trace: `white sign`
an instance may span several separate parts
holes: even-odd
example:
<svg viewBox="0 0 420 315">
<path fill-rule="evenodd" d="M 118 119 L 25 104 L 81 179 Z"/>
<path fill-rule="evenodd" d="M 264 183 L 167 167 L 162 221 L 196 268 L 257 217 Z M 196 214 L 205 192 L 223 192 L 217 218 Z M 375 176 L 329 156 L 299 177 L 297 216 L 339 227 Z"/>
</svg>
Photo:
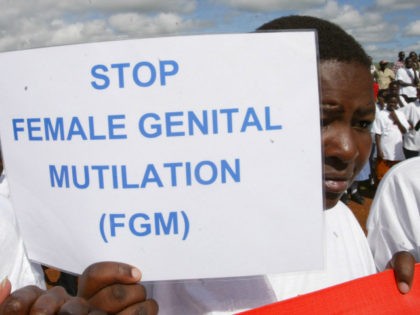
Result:
<svg viewBox="0 0 420 315">
<path fill-rule="evenodd" d="M 36 261 L 78 274 L 90 263 L 103 260 L 123 261 L 136 265 L 144 272 L 144 280 L 180 279 L 237 276 L 315 269 L 322 269 L 322 181 L 316 46 L 315 34 L 310 31 L 177 37 L 109 42 L 0 53 L 1 141 L 12 198 L 30 258 Z"/>
</svg>

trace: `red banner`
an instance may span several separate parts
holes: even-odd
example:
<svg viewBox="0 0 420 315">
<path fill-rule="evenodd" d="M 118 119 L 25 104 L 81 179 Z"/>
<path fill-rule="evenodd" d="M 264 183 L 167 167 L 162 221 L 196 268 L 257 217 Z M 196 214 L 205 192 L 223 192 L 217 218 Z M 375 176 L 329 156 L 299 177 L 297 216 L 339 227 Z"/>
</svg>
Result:
<svg viewBox="0 0 420 315">
<path fill-rule="evenodd" d="M 279 302 L 271 304 L 252 310 L 240 313 L 242 315 L 278 315 L 285 314 L 289 315 L 318 314 L 352 314 L 356 315 L 401 314 L 407 315 L 412 314 L 420 314 L 420 264 L 417 264 L 412 288 L 410 292 L 404 295 L 399 292 L 396 284 L 393 271 L 389 270 L 373 275 L 361 278 L 344 283 L 321 290 Z"/>
</svg>

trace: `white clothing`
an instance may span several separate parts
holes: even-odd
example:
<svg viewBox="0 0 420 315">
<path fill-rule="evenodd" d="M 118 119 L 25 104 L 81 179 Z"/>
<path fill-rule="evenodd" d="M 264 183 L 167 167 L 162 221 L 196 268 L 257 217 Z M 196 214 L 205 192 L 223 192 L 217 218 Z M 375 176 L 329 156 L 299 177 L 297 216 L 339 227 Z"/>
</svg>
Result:
<svg viewBox="0 0 420 315">
<path fill-rule="evenodd" d="M 413 127 L 404 134 L 403 139 L 403 147 L 408 150 L 415 151 L 420 151 L 420 131 L 415 131 L 414 127 L 420 119 L 420 103 L 418 100 L 408 104 L 401 108 L 401 110 L 405 115 L 408 121 Z"/>
<path fill-rule="evenodd" d="M 379 185 L 372 204 L 367 222 L 368 235 L 368 239 L 374 258 L 377 267 L 382 270 L 395 253 L 399 251 L 408 251 L 415 257 L 416 261 L 420 261 L 420 157 L 415 157 L 399 163 L 391 168 L 385 175 Z"/>
<path fill-rule="evenodd" d="M 400 130 L 396 124 L 392 120 L 389 116 L 390 112 L 385 109 L 380 111 L 376 117 L 372 129 L 372 133 L 381 135 L 380 142 L 383 154 L 383 159 L 393 161 L 400 161 L 405 159 L 402 148 L 403 142 L 403 136 Z M 401 124 L 408 130 L 410 126 L 404 114 L 399 110 L 394 110 Z"/>
<path fill-rule="evenodd" d="M 0 195 L 5 196 L 3 197 L 9 198 L 9 187 L 6 179 L 6 175 L 4 171 L 3 172 L 0 176 Z"/>
<path fill-rule="evenodd" d="M 374 126 L 375 122 L 372 124 L 370 129 L 372 141 L 371 158 L 376 159 L 377 157 L 377 152 L 375 134 L 373 131 Z M 379 103 L 376 103 L 375 110 L 375 118 L 378 117 L 379 113 L 384 109 L 381 109 L 381 107 Z"/>
<path fill-rule="evenodd" d="M 413 68 L 408 69 L 404 67 L 397 70 L 396 76 L 396 80 L 398 81 L 402 81 L 406 83 L 412 84 L 414 79 L 414 72 Z M 417 90 L 415 86 L 408 86 L 406 87 L 400 86 L 400 95 L 405 95 L 411 98 L 416 97 L 417 97 Z M 419 77 L 418 71 L 416 71 L 417 77 Z"/>
<path fill-rule="evenodd" d="M 359 173 L 354 180 L 355 182 L 364 181 L 368 180 L 370 177 L 370 164 L 369 159 L 365 164 L 362 169 Z"/>
<path fill-rule="evenodd" d="M 28 260 L 22 239 L 20 235 L 14 211 L 8 198 L 8 186 L 3 175 L 0 182 L 0 250 L 1 254 L 0 267 L 0 281 L 7 276 L 12 285 L 12 291 L 28 285 L 35 285 L 45 289 L 45 285 L 43 273 L 40 265 L 32 263 Z"/>
<path fill-rule="evenodd" d="M 155 282 L 145 283 L 149 297 L 156 299 L 159 305 L 159 314 L 165 315 L 170 314 L 197 315 L 204 314 L 230 314 L 299 295 L 371 274 L 376 272 L 370 249 L 365 236 L 359 224 L 350 210 L 340 201 L 334 208 L 324 211 L 325 225 L 325 269 L 320 271 L 301 272 L 262 276 L 218 279 L 202 279 L 182 281 Z"/>
</svg>

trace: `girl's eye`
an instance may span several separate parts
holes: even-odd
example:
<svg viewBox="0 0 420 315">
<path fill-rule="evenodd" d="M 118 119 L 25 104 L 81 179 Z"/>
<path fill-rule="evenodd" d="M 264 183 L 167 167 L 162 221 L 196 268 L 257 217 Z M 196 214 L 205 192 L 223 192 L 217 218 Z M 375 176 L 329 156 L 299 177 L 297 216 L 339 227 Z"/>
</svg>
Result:
<svg viewBox="0 0 420 315">
<path fill-rule="evenodd" d="M 373 122 L 371 121 L 367 121 L 368 120 L 364 121 L 360 121 L 358 122 L 356 127 L 362 129 L 370 129 L 371 126 Z"/>
<path fill-rule="evenodd" d="M 330 124 L 332 120 L 329 118 L 321 118 L 321 127 L 325 127 L 329 125 Z"/>
</svg>

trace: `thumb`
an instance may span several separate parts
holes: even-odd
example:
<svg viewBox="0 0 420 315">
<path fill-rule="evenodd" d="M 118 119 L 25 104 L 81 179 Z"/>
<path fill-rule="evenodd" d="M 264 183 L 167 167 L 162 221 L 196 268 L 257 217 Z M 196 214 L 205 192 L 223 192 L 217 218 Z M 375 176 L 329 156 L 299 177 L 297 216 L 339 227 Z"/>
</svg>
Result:
<svg viewBox="0 0 420 315">
<path fill-rule="evenodd" d="M 10 295 L 11 291 L 11 284 L 7 277 L 5 277 L 0 284 L 0 304 Z"/>
<path fill-rule="evenodd" d="M 394 270 L 394 274 L 398 289 L 403 295 L 409 292 L 411 288 L 414 276 L 415 264 L 415 260 L 413 256 L 408 252 L 403 251 L 395 253 L 388 266 Z"/>
</svg>

